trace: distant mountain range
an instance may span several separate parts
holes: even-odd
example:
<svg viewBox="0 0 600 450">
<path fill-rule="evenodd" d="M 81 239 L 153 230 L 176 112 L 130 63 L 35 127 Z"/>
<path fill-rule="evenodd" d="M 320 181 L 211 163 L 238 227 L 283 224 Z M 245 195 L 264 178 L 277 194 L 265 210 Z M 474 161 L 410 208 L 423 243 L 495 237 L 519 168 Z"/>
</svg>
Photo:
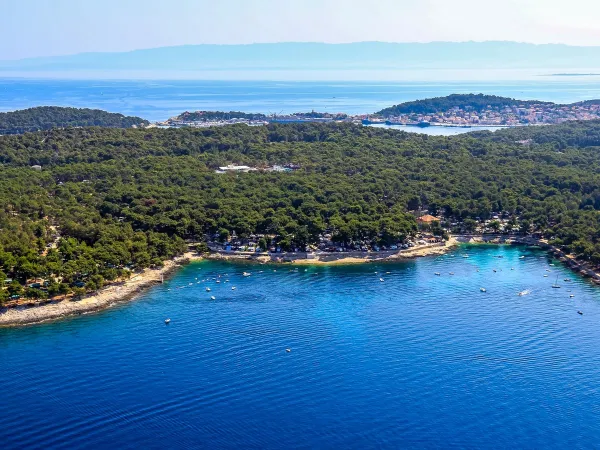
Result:
<svg viewBox="0 0 600 450">
<path fill-rule="evenodd" d="M 10 61 L 0 61 L 0 72 L 59 71 L 175 71 L 308 70 L 467 69 L 533 69 L 538 68 L 571 69 L 600 67 L 600 47 L 587 47 L 552 44 L 538 45 L 512 42 L 491 41 L 487 42 L 465 42 L 399 43 L 365 42 L 342 44 L 308 43 L 280 43 L 237 45 L 191 45 L 140 50 L 118 53 L 88 53 L 66 56 L 35 58 Z"/>
</svg>

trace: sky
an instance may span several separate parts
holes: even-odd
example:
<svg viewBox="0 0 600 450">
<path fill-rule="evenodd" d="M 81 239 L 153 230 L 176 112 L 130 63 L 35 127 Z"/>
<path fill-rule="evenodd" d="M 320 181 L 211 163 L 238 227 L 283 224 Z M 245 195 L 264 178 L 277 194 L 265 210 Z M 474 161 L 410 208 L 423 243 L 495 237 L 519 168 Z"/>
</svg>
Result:
<svg viewBox="0 0 600 450">
<path fill-rule="evenodd" d="M 367 41 L 406 42 L 506 40 L 535 43 L 561 43 L 573 45 L 600 45 L 600 1 L 594 0 L 247 0 L 0 0 L 0 60 L 74 54 L 84 52 L 109 52 L 190 44 L 244 44 L 260 42 L 310 41 L 335 43 Z"/>
</svg>

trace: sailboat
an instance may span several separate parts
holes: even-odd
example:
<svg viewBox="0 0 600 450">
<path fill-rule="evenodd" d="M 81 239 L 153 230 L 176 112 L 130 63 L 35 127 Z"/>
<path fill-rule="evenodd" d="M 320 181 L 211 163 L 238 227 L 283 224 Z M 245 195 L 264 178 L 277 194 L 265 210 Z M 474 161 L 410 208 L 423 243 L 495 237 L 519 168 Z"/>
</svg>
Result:
<svg viewBox="0 0 600 450">
<path fill-rule="evenodd" d="M 555 282 L 552 286 L 552 288 L 561 288 L 561 286 L 557 284 L 558 280 L 558 275 Z"/>
</svg>

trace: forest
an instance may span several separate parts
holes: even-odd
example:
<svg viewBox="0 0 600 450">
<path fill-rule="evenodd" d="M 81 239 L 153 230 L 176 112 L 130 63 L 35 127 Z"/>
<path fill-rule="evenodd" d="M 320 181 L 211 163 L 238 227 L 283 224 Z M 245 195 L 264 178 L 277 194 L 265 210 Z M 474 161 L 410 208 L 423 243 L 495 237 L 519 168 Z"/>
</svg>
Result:
<svg viewBox="0 0 600 450">
<path fill-rule="evenodd" d="M 488 105 L 493 109 L 500 109 L 508 106 L 529 107 L 535 105 L 552 105 L 552 103 L 537 101 L 519 100 L 500 96 L 479 94 L 452 94 L 447 96 L 413 101 L 403 103 L 383 109 L 375 114 L 385 117 L 388 117 L 403 114 L 430 114 L 449 111 L 451 109 L 457 107 L 464 110 L 470 110 L 478 112 L 488 109 Z"/>
<path fill-rule="evenodd" d="M 115 128 L 129 128 L 135 126 L 144 126 L 149 125 L 149 121 L 136 117 L 131 117 L 116 113 L 110 113 L 105 111 L 85 108 L 81 109 L 68 107 L 43 106 L 10 112 L 0 113 L 0 135 L 15 134 L 66 127 L 78 127 L 97 126 Z"/>
<path fill-rule="evenodd" d="M 199 129 L 127 129 L 92 127 L 55 129 L 0 138 L 0 277 L 7 288 L 0 291 L 1 300 L 16 296 L 39 298 L 60 293 L 92 291 L 139 268 L 155 266 L 187 249 L 186 240 L 198 242 L 233 234 L 244 237 L 259 232 L 284 249 L 315 243 L 325 231 L 342 245 L 359 240 L 378 243 L 402 240 L 417 230 L 413 211 L 426 209 L 449 220 L 467 224 L 502 212 L 515 218 L 514 230 L 542 235 L 582 259 L 600 263 L 600 121 L 586 121 L 554 126 L 514 128 L 496 132 L 479 132 L 451 137 L 436 137 L 341 123 L 274 124 L 260 127 L 237 125 Z M 215 173 L 216 168 L 230 164 L 246 165 L 260 169 L 249 173 Z M 259 170 L 271 166 L 293 164 L 296 170 L 289 172 Z"/>
</svg>

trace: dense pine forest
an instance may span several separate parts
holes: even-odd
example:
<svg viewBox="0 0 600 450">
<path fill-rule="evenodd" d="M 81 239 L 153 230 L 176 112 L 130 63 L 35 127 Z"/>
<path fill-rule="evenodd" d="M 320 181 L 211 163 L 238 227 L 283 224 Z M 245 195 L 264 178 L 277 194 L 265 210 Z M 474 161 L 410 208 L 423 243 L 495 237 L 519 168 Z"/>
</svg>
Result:
<svg viewBox="0 0 600 450">
<path fill-rule="evenodd" d="M 40 297 L 73 291 L 94 290 L 134 269 L 159 264 L 186 249 L 185 240 L 202 241 L 208 236 L 265 234 L 284 249 L 315 243 L 325 231 L 342 244 L 359 240 L 377 243 L 400 241 L 416 231 L 416 220 L 410 211 L 426 209 L 468 229 L 478 220 L 500 213 L 513 218 L 513 230 L 543 235 L 583 259 L 600 262 L 600 121 L 587 121 L 554 126 L 518 128 L 491 133 L 479 132 L 453 137 L 435 137 L 347 124 L 283 124 L 255 127 L 241 125 L 201 129 L 120 129 L 94 127 L 57 129 L 0 138 L 0 276 L 8 288 L 0 291 L 0 299 L 18 295 Z M 217 168 L 230 164 L 246 165 L 258 169 L 247 173 L 216 173 Z M 293 166 L 293 171 L 268 171 L 274 165 Z M 31 282 L 39 277 L 47 286 Z"/>
<path fill-rule="evenodd" d="M 50 128 L 96 126 L 116 128 L 129 128 L 133 126 L 145 126 L 150 124 L 147 120 L 136 117 L 131 117 L 116 113 L 111 113 L 104 111 L 84 108 L 82 109 L 67 107 L 44 106 L 9 112 L 0 114 L 0 134 L 21 134 L 25 132 L 31 132 L 52 129 Z"/>
</svg>

